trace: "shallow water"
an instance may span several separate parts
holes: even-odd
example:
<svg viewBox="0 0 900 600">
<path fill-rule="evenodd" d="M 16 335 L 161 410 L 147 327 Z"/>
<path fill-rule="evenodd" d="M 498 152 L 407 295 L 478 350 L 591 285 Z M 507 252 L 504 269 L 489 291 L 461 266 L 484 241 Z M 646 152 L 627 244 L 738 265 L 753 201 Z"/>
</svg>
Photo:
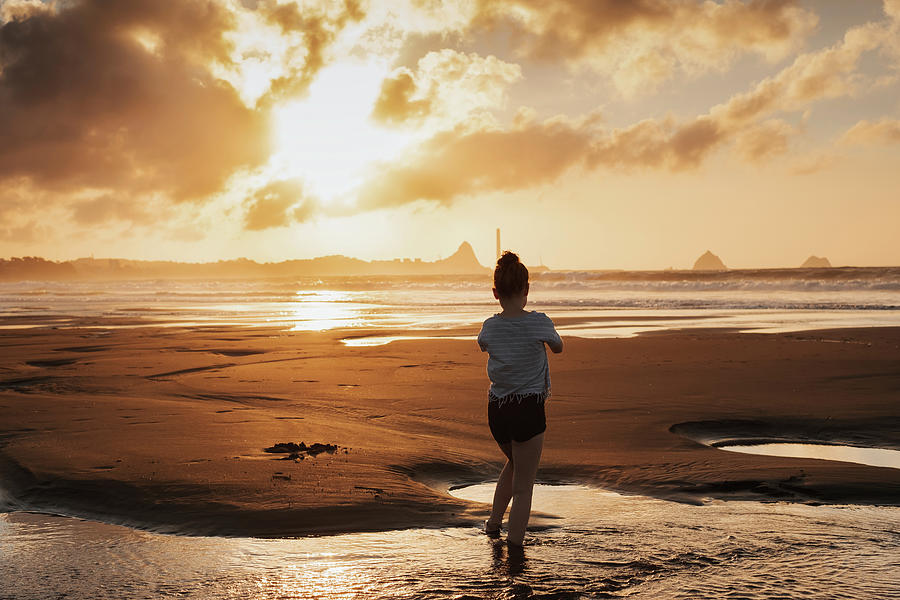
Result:
<svg viewBox="0 0 900 600">
<path fill-rule="evenodd" d="M 162 280 L 95 282 L 0 282 L 0 330 L 31 328 L 205 326 L 237 325 L 278 327 L 298 331 L 348 330 L 356 333 L 368 331 L 383 337 L 368 344 L 386 343 L 397 336 L 419 335 L 463 327 L 475 327 L 497 310 L 488 275 L 469 276 L 277 278 L 236 280 Z M 628 337 L 647 332 L 684 328 L 724 327 L 766 333 L 852 327 L 900 326 L 900 268 L 881 269 L 754 271 L 719 273 L 675 272 L 570 272 L 534 273 L 528 307 L 548 313 L 552 318 L 577 317 L 580 323 L 559 324 L 561 334 L 582 337 Z"/>
<path fill-rule="evenodd" d="M 190 597 L 195 598 L 606 598 L 830 598 L 883 599 L 900 594 L 900 507 L 834 507 L 736 502 L 691 506 L 636 496 L 626 496 L 582 486 L 537 486 L 533 508 L 555 516 L 534 519 L 524 556 L 510 555 L 503 543 L 488 539 L 476 528 L 423 529 L 282 540 L 170 536 L 66 518 L 17 512 L 0 515 L 0 598 L 64 597 L 73 599 Z M 489 501 L 494 485 L 486 484 L 456 490 L 454 494 L 471 500 Z"/>
<path fill-rule="evenodd" d="M 748 445 L 734 444 L 716 446 L 721 449 L 725 450 L 750 454 L 796 458 L 808 458 L 856 463 L 873 466 L 895 468 L 900 469 L 900 451 L 888 449 L 872 448 L 825 444 L 783 443 L 750 444 Z"/>
</svg>

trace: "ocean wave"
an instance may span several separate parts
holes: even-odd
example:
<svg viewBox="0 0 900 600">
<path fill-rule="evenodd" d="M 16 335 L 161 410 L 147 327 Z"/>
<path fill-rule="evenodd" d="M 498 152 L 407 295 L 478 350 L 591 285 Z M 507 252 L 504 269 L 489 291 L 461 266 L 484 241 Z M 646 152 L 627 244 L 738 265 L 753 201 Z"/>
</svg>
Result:
<svg viewBox="0 0 900 600">
<path fill-rule="evenodd" d="M 894 267 L 876 268 L 794 269 L 737 270 L 725 271 L 576 271 L 535 273 L 532 277 L 535 288 L 564 289 L 660 290 L 726 291 L 765 291 L 772 290 L 795 291 L 900 291 L 900 268 Z"/>
<path fill-rule="evenodd" d="M 900 304 L 891 304 L 855 302 L 831 302 L 787 301 L 751 299 L 745 300 L 732 298 L 720 299 L 686 298 L 615 298 L 564 299 L 531 300 L 530 305 L 536 307 L 546 307 L 598 309 L 644 309 L 667 310 L 775 310 L 806 311 L 900 311 Z"/>
</svg>

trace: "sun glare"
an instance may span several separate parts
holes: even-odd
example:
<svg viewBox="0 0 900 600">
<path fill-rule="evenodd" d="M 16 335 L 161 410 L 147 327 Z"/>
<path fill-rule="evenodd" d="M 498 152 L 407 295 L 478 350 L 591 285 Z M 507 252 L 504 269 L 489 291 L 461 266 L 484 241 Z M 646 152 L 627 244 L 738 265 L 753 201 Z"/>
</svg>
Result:
<svg viewBox="0 0 900 600">
<path fill-rule="evenodd" d="M 383 128 L 369 118 L 380 90 L 381 82 L 389 70 L 385 67 L 357 62 L 332 65 L 322 71 L 310 88 L 308 96 L 300 100 L 284 103 L 274 111 L 275 137 L 278 149 L 272 160 L 272 165 L 287 176 L 300 177 L 317 198 L 326 203 L 346 201 L 349 193 L 360 184 L 366 167 L 376 161 L 390 159 L 413 140 L 411 133 Z"/>
</svg>

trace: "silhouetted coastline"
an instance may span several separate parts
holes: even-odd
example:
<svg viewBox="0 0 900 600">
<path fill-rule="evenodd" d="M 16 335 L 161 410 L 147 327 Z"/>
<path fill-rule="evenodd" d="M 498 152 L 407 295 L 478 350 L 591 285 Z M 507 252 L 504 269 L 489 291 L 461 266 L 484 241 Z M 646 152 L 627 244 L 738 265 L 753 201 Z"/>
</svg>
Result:
<svg viewBox="0 0 900 600">
<path fill-rule="evenodd" d="M 102 259 L 82 258 L 70 261 L 52 261 L 39 257 L 0 259 L 0 281 L 41 280 L 101 280 L 209 278 L 240 278 L 281 277 L 314 275 L 321 276 L 386 275 L 453 275 L 489 273 L 489 269 L 479 263 L 470 244 L 464 241 L 452 256 L 432 261 L 424 261 L 418 258 L 402 258 L 370 261 L 339 255 L 265 263 L 243 258 L 205 263 L 189 263 L 174 261 L 156 261 L 109 258 Z"/>
</svg>

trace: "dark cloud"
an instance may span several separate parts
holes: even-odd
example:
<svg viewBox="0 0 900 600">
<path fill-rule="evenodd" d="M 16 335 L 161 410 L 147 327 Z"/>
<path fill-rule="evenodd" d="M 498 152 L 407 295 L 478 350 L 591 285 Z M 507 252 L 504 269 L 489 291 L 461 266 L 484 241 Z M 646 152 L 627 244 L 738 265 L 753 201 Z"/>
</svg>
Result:
<svg viewBox="0 0 900 600">
<path fill-rule="evenodd" d="M 433 99 L 429 98 L 412 99 L 418 89 L 411 73 L 405 70 L 401 70 L 391 77 L 386 78 L 383 82 L 380 94 L 374 107 L 372 115 L 376 120 L 387 123 L 400 123 L 417 120 L 427 115 L 430 111 Z"/>
<path fill-rule="evenodd" d="M 231 69 L 232 46 L 228 35 L 236 25 L 235 16 L 224 4 L 208 0 L 110 2 L 103 0 L 81 0 L 57 4 L 53 11 L 20 1 L 3 8 L 7 22 L 0 24 L 0 155 L 0 183 L 25 177 L 41 188 L 64 194 L 85 188 L 103 189 L 136 197 L 156 192 L 177 201 L 201 200 L 223 189 L 225 183 L 234 172 L 263 165 L 272 151 L 268 108 L 279 98 L 304 91 L 324 63 L 324 51 L 345 24 L 363 15 L 359 2 L 348 0 L 333 14 L 302 15 L 296 5 L 261 1 L 256 9 L 286 32 L 302 31 L 302 42 L 295 42 L 295 68 L 285 77 L 274 81 L 257 108 L 247 107 L 231 84 L 212 76 L 208 67 L 212 62 Z M 124 215 L 123 210 L 106 211 L 100 201 L 76 206 L 74 214 L 83 224 L 110 214 Z"/>
<path fill-rule="evenodd" d="M 305 196 L 302 184 L 298 179 L 288 179 L 275 181 L 256 191 L 248 203 L 244 224 L 246 229 L 256 231 L 287 226 L 295 222 L 304 222 L 314 214 L 316 206 L 314 200 Z"/>
<path fill-rule="evenodd" d="M 266 116 L 243 105 L 233 87 L 211 77 L 203 66 L 213 59 L 227 65 L 230 46 L 223 35 L 231 26 L 231 15 L 214 2 L 191 0 L 173 3 L 142 0 L 124 2 L 84 1 L 62 5 L 56 13 L 43 13 L 4 23 L 0 29 L 0 129 L 5 135 L 0 150 L 0 179 L 25 176 L 42 186 L 63 190 L 90 187 L 135 191 L 162 191 L 177 199 L 197 198 L 216 192 L 236 169 L 262 164 L 269 152 Z M 140 39 L 149 40 L 150 49 Z"/>
</svg>

